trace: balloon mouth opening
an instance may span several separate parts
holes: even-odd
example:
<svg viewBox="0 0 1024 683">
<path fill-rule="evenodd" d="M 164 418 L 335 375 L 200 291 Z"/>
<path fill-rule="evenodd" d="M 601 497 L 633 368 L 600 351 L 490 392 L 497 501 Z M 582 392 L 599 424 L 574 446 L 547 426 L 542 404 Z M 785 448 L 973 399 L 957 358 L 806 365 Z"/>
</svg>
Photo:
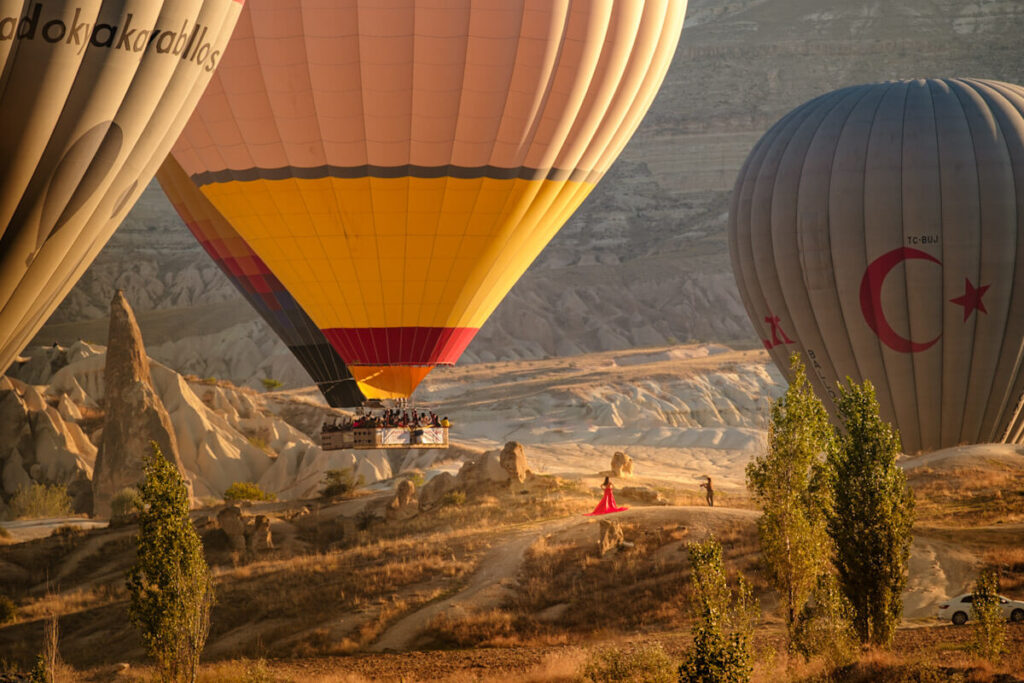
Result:
<svg viewBox="0 0 1024 683">
<path fill-rule="evenodd" d="M 433 369 L 434 365 L 349 365 L 349 369 L 367 399 L 387 399 L 408 398 L 427 375 Z"/>
</svg>

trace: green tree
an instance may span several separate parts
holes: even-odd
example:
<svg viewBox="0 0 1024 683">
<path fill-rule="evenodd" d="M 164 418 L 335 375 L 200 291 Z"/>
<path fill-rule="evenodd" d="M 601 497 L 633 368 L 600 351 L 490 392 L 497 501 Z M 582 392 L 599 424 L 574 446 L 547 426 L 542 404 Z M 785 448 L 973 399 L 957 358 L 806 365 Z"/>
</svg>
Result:
<svg viewBox="0 0 1024 683">
<path fill-rule="evenodd" d="M 281 381 L 271 378 L 262 378 L 261 382 L 267 391 L 272 391 L 277 389 L 283 386 L 283 383 Z"/>
<path fill-rule="evenodd" d="M 210 610 L 213 603 L 213 584 L 202 550 L 202 546 L 189 517 L 189 501 L 186 485 L 176 467 L 164 458 L 157 444 L 151 442 L 154 451 L 145 464 L 145 481 L 140 490 L 143 508 L 139 514 L 139 531 L 136 563 L 128 571 L 126 582 L 130 595 L 129 617 L 140 630 L 147 652 L 156 660 L 161 681 L 196 681 L 200 655 L 208 635 Z"/>
<path fill-rule="evenodd" d="M 738 588 L 734 597 L 728 586 L 722 560 L 722 550 L 719 542 L 712 537 L 705 541 L 688 545 L 692 572 L 691 583 L 694 609 L 697 619 L 692 629 L 694 642 L 679 669 L 679 680 L 685 683 L 741 683 L 749 680 L 752 673 L 751 637 L 757 610 L 749 585 L 740 575 Z"/>
<path fill-rule="evenodd" d="M 828 529 L 836 548 L 835 563 L 842 589 L 853 607 L 854 627 L 860 642 L 888 646 L 902 612 L 902 593 L 906 580 L 914 516 L 914 500 L 903 471 L 895 463 L 901 448 L 898 432 L 881 418 L 874 388 L 868 379 L 859 385 L 848 379 L 847 387 L 840 386 L 839 412 L 844 427 L 829 458 L 831 472 L 835 478 L 833 508 L 828 521 Z"/>
<path fill-rule="evenodd" d="M 328 498 L 345 495 L 353 491 L 364 484 L 362 476 L 355 478 L 352 468 L 338 470 L 330 470 L 326 471 L 322 483 L 324 487 L 320 492 L 321 496 Z"/>
<path fill-rule="evenodd" d="M 809 384 L 804 367 L 796 353 L 790 360 L 792 379 L 785 394 L 773 404 L 767 452 L 749 463 L 746 469 L 747 488 L 764 512 L 757 522 L 763 558 L 771 581 L 781 595 L 786 627 L 791 640 L 797 617 L 822 574 L 828 570 L 831 547 L 827 529 L 827 517 L 832 498 L 825 459 L 833 444 L 834 432 L 824 408 Z"/>
<path fill-rule="evenodd" d="M 250 501 L 275 501 L 277 496 L 273 493 L 265 491 L 254 482 L 235 482 L 224 491 L 223 499 L 227 502 Z"/>
<path fill-rule="evenodd" d="M 987 568 L 982 570 L 976 582 L 973 594 L 972 607 L 974 614 L 974 633 L 972 648 L 977 654 L 993 663 L 997 661 L 1005 649 L 1006 637 L 1005 617 L 1003 616 L 998 594 L 999 580 L 997 571 L 993 568 Z"/>
</svg>

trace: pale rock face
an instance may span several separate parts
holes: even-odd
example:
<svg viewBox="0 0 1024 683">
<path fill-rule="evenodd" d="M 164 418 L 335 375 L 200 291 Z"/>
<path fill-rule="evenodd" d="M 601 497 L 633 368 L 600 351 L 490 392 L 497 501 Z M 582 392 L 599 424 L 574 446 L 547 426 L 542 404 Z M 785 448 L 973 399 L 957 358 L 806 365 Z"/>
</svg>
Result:
<svg viewBox="0 0 1024 683">
<path fill-rule="evenodd" d="M 415 515 L 418 511 L 415 486 L 411 480 L 407 479 L 403 479 L 397 486 L 394 498 L 388 504 L 385 513 L 387 520 L 402 520 L 407 519 Z"/>
<path fill-rule="evenodd" d="M 266 515 L 259 515 L 254 518 L 251 529 L 248 529 L 248 549 L 254 553 L 260 553 L 274 548 L 270 520 Z"/>
<path fill-rule="evenodd" d="M 235 551 L 240 552 L 246 550 L 246 540 L 245 538 L 246 526 L 240 507 L 233 505 L 229 505 L 217 513 L 217 522 L 219 527 L 224 531 L 228 538 L 230 547 Z"/>
<path fill-rule="evenodd" d="M 446 494 L 457 489 L 459 485 L 455 476 L 447 472 L 441 472 L 427 481 L 420 491 L 419 500 L 419 508 L 422 510 L 427 510 L 436 506 Z"/>
<path fill-rule="evenodd" d="M 511 441 L 506 443 L 499 456 L 499 461 L 502 467 L 507 473 L 510 479 L 520 483 L 525 482 L 528 470 L 525 452 L 523 447 L 519 442 Z"/>
<path fill-rule="evenodd" d="M 29 488 L 33 483 L 27 472 L 25 471 L 23 459 L 19 451 L 15 448 L 8 453 L 2 472 L 4 491 L 10 495 L 22 488 Z"/>
<path fill-rule="evenodd" d="M 97 456 L 93 480 L 93 516 L 110 517 L 110 501 L 116 493 L 126 487 L 137 486 L 143 478 L 144 458 L 151 452 L 151 443 L 157 444 L 166 459 L 184 473 L 185 469 L 179 456 L 174 428 L 167 411 L 151 383 L 149 362 L 135 317 L 122 292 L 118 291 L 112 300 L 108 347 L 104 375 L 104 405 L 106 411 L 103 436 Z"/>
<path fill-rule="evenodd" d="M 618 451 L 613 454 L 611 462 L 611 469 L 614 477 L 631 477 L 633 474 L 633 461 L 631 457 L 625 453 Z"/>
<path fill-rule="evenodd" d="M 624 541 L 624 533 L 621 524 L 615 521 L 606 519 L 600 519 L 598 548 L 599 546 L 599 555 L 603 557 L 607 553 L 618 548 Z"/>
<path fill-rule="evenodd" d="M 650 505 L 665 505 L 667 502 L 662 494 L 658 491 L 652 488 L 645 486 L 629 486 L 620 489 L 619 493 L 621 498 L 628 499 Z"/>
<path fill-rule="evenodd" d="M 26 488 L 35 483 L 68 485 L 77 512 L 87 512 L 91 506 L 89 493 L 82 491 L 82 482 L 88 483 L 96 456 L 96 449 L 75 422 L 64 417 L 59 410 L 49 405 L 38 388 L 7 377 L 0 379 L 0 499 L 8 498 L 20 488 Z M 69 404 L 64 410 L 73 412 L 74 404 Z"/>
<path fill-rule="evenodd" d="M 464 463 L 457 476 L 459 488 L 466 490 L 471 490 L 487 487 L 494 484 L 507 484 L 511 479 L 510 473 L 502 465 L 499 453 L 491 451 L 481 455 Z"/>
</svg>

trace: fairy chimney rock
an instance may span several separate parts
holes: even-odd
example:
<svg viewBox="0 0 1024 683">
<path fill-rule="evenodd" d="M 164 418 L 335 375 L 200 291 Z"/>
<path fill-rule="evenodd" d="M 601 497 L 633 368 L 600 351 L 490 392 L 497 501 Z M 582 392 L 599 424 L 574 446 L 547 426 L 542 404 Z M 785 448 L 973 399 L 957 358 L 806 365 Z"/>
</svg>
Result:
<svg viewBox="0 0 1024 683">
<path fill-rule="evenodd" d="M 611 459 L 611 469 L 614 476 L 619 478 L 632 476 L 633 472 L 633 460 L 628 454 L 616 451 Z"/>
<path fill-rule="evenodd" d="M 138 486 L 142 480 L 144 459 L 151 451 L 151 441 L 157 444 L 166 458 L 184 472 L 170 418 L 151 382 L 150 367 L 136 319 L 122 291 L 118 290 L 112 299 L 104 380 L 105 419 L 93 476 L 93 516 L 109 517 L 111 513 L 111 499 L 123 488 Z"/>
</svg>

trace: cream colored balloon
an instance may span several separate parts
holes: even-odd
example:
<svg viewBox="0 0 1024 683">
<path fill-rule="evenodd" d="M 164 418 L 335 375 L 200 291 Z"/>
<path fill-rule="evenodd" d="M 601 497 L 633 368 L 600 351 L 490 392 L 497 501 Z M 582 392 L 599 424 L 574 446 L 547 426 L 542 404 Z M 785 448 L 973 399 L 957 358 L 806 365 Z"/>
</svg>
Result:
<svg viewBox="0 0 1024 683">
<path fill-rule="evenodd" d="M 154 175 L 190 115 L 220 59 L 241 10 L 241 0 L 51 0 L 36 2 L 0 0 L 0 245 L 0 372 L 6 369 L 80 277 Z"/>
</svg>

